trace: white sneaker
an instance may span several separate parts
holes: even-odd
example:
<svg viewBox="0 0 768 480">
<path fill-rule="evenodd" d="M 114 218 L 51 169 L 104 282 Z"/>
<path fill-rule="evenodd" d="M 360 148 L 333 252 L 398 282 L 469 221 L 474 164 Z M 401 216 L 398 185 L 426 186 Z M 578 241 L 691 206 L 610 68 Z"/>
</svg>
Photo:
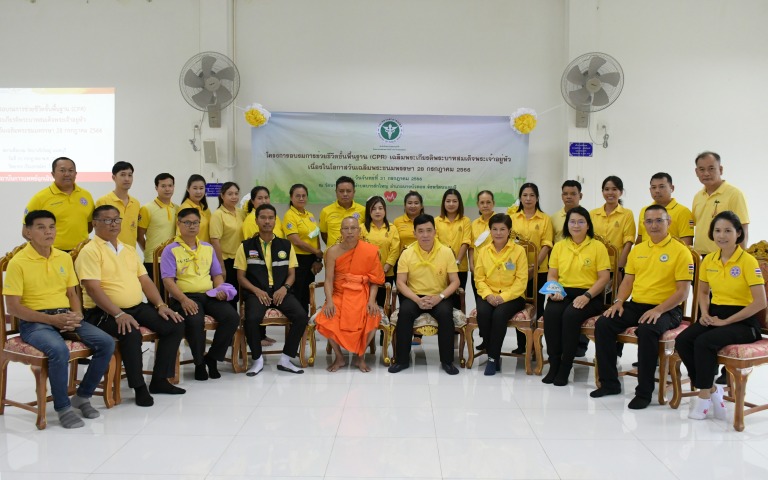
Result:
<svg viewBox="0 0 768 480">
<path fill-rule="evenodd" d="M 725 405 L 724 398 L 724 390 L 723 386 L 719 385 L 715 385 L 716 391 L 711 394 L 711 400 L 715 419 L 726 420 L 727 418 L 727 409 Z"/>
<path fill-rule="evenodd" d="M 703 399 L 696 396 L 691 403 L 690 411 L 688 415 L 690 419 L 702 420 L 706 419 L 708 414 L 712 411 L 712 399 Z"/>
</svg>

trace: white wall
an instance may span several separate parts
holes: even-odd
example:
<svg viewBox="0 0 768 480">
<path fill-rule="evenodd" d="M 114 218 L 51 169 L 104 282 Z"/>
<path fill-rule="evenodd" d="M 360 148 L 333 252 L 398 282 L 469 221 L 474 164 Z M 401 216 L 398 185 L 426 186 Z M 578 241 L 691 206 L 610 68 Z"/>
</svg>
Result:
<svg viewBox="0 0 768 480">
<path fill-rule="evenodd" d="M 200 114 L 185 103 L 178 91 L 178 75 L 184 62 L 195 53 L 210 49 L 224 51 L 236 60 L 243 80 L 237 106 L 257 101 L 274 111 L 301 111 L 504 115 L 523 105 L 544 112 L 530 140 L 529 178 L 540 185 L 545 210 L 559 209 L 559 186 L 566 176 L 585 176 L 585 204 L 589 207 L 600 205 L 599 182 L 606 174 L 617 174 L 625 180 L 627 205 L 635 211 L 648 202 L 647 179 L 656 171 L 665 170 L 674 176 L 679 199 L 688 205 L 698 185 L 693 172 L 693 159 L 700 150 L 713 149 L 723 154 L 725 177 L 746 192 L 753 214 L 752 239 L 768 238 L 768 225 L 760 225 L 756 208 L 766 201 L 758 173 L 759 152 L 768 151 L 761 109 L 767 102 L 763 79 L 768 78 L 768 34 L 760 23 L 768 15 L 768 2 L 749 0 L 725 3 L 715 0 L 643 1 L 554 0 L 534 2 L 521 0 L 389 0 L 197 0 L 105 0 L 87 3 L 82 0 L 38 0 L 34 5 L 21 0 L 0 3 L 0 34 L 4 63 L 0 86 L 117 86 L 116 159 L 130 161 L 137 167 L 134 193 L 143 203 L 153 198 L 152 178 L 160 171 L 171 171 L 182 184 L 190 173 L 203 173 L 209 180 L 237 178 L 242 186 L 251 185 L 250 132 L 239 111 L 231 108 L 224 115 L 225 126 L 218 132 L 204 131 L 203 136 L 222 140 L 219 152 L 225 162 L 239 162 L 234 172 L 201 166 L 201 158 L 187 143 Z M 587 139 L 586 131 L 573 128 L 573 113 L 563 104 L 559 90 L 560 75 L 570 59 L 592 50 L 609 52 L 621 62 L 627 77 L 623 93 L 613 106 L 593 116 L 593 122 L 609 124 L 610 148 L 597 147 L 594 159 L 584 161 L 566 159 L 567 142 Z M 2 184 L 3 222 L 17 224 L 29 196 L 43 186 Z M 15 227 L 0 240 L 0 251 L 6 251 L 21 240 Z M 97 197 L 111 189 L 111 184 L 85 185 Z"/>
</svg>

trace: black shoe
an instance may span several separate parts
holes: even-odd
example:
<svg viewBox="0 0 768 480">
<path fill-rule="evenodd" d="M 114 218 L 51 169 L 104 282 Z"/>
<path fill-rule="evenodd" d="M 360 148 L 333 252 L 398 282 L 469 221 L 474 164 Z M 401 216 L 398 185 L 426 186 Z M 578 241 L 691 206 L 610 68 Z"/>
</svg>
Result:
<svg viewBox="0 0 768 480">
<path fill-rule="evenodd" d="M 512 351 L 511 353 L 517 355 L 523 355 L 526 353 L 526 349 L 524 345 L 522 346 L 520 346 Z"/>
<path fill-rule="evenodd" d="M 207 367 L 210 378 L 217 379 L 221 377 L 221 375 L 217 368 L 217 360 L 206 355 L 204 357 L 204 361 Z"/>
<path fill-rule="evenodd" d="M 149 392 L 153 394 L 168 394 L 175 395 L 184 394 L 186 390 L 171 384 L 167 379 L 163 379 L 157 380 L 153 379 L 149 385 Z"/>
<path fill-rule="evenodd" d="M 496 370 L 497 372 L 501 372 L 501 368 L 502 360 L 501 358 L 498 358 L 495 363 L 496 365 Z"/>
<path fill-rule="evenodd" d="M 484 341 L 483 341 L 474 348 L 478 351 L 482 351 L 485 350 L 486 347 Z"/>
<path fill-rule="evenodd" d="M 397 373 L 405 369 L 409 368 L 409 364 L 403 364 L 395 363 L 391 365 L 390 365 L 388 369 L 389 374 L 390 373 Z"/>
<path fill-rule="evenodd" d="M 545 384 L 551 384 L 553 383 L 556 376 L 557 372 L 556 370 L 550 367 L 549 371 L 548 371 L 547 375 L 544 376 L 541 381 Z"/>
<path fill-rule="evenodd" d="M 587 352 L 587 348 L 578 348 L 575 354 L 575 357 L 585 357 Z"/>
<path fill-rule="evenodd" d="M 292 369 L 279 364 L 276 366 L 277 370 L 290 373 L 297 374 L 303 374 L 305 370 L 301 369 Z"/>
<path fill-rule="evenodd" d="M 450 375 L 456 375 L 460 372 L 459 371 L 452 362 L 442 362 L 441 365 L 444 371 Z"/>
<path fill-rule="evenodd" d="M 719 375 L 715 381 L 715 384 L 720 385 L 727 385 L 727 376 L 726 372 L 724 372 L 720 375 Z"/>
<path fill-rule="evenodd" d="M 569 378 L 570 370 L 567 375 L 562 375 L 559 373 L 555 377 L 552 383 L 556 386 L 567 386 L 569 382 Z"/>
<path fill-rule="evenodd" d="M 629 409 L 638 410 L 647 408 L 650 404 L 652 400 L 636 396 L 629 402 L 628 407 Z"/>
<path fill-rule="evenodd" d="M 194 376 L 195 380 L 201 381 L 205 381 L 208 380 L 209 376 L 205 364 L 195 365 L 195 372 Z"/>
<path fill-rule="evenodd" d="M 138 406 L 145 407 L 149 407 L 153 405 L 154 401 L 148 390 L 146 385 L 143 385 L 134 389 L 135 395 L 135 402 Z"/>
<path fill-rule="evenodd" d="M 593 398 L 599 398 L 604 396 L 615 395 L 621 394 L 621 388 L 613 388 L 601 387 L 592 391 L 589 395 Z"/>
<path fill-rule="evenodd" d="M 497 362 L 490 358 L 486 364 L 484 374 L 486 376 L 491 376 L 495 375 L 498 369 L 496 364 Z"/>
</svg>

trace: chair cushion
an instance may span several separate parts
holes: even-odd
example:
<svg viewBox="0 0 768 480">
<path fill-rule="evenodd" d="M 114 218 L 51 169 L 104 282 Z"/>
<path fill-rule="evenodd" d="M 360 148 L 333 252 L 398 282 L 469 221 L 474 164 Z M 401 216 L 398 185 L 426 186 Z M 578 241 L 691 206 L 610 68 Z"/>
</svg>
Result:
<svg viewBox="0 0 768 480">
<path fill-rule="evenodd" d="M 205 325 L 213 325 L 218 323 L 214 318 L 208 315 L 205 315 L 204 320 Z"/>
<path fill-rule="evenodd" d="M 379 306 L 379 308 L 381 316 L 380 326 L 386 326 L 390 325 L 389 318 L 385 315 L 383 307 Z M 320 311 L 319 309 L 317 312 L 310 317 L 309 321 L 309 325 L 313 325 L 312 326 L 316 325 L 316 318 Z"/>
<path fill-rule="evenodd" d="M 414 328 L 425 326 L 433 326 L 437 329 L 438 324 L 435 318 L 427 313 L 423 313 L 414 320 Z M 465 313 L 458 309 L 453 309 L 453 321 L 455 329 L 463 327 L 467 324 L 467 318 Z M 390 320 L 390 325 L 396 326 L 399 312 L 399 308 L 392 313 Z"/>
<path fill-rule="evenodd" d="M 6 340 L 5 351 L 16 353 L 37 357 L 44 358 L 45 354 L 36 348 L 22 340 L 20 335 L 10 338 Z M 86 345 L 78 341 L 64 340 L 65 344 L 68 348 L 70 352 L 80 352 L 89 349 Z"/>
<path fill-rule="evenodd" d="M 144 326 L 140 326 L 139 330 L 142 336 L 147 336 L 156 335 L 156 333 L 150 329 Z"/>
<path fill-rule="evenodd" d="M 764 338 L 753 343 L 745 344 L 737 344 L 729 345 L 721 349 L 718 353 L 719 356 L 738 359 L 758 359 L 764 357 L 768 357 L 768 338 Z"/>
<path fill-rule="evenodd" d="M 524 308 L 513 317 L 509 322 L 524 322 L 529 323 L 535 316 L 535 306 L 529 303 L 526 303 Z"/>
<path fill-rule="evenodd" d="M 597 321 L 600 317 L 599 315 L 597 316 L 591 317 L 588 319 L 582 324 L 582 328 L 587 328 L 594 329 Z"/>
<path fill-rule="evenodd" d="M 277 309 L 273 308 L 269 308 L 265 313 L 264 318 L 267 319 L 285 319 L 286 317 Z"/>
<path fill-rule="evenodd" d="M 690 322 L 684 321 L 677 327 L 669 330 L 663 333 L 661 337 L 660 336 L 660 341 L 672 341 L 676 339 L 680 333 L 690 326 Z M 636 337 L 636 331 L 638 327 L 634 326 L 627 329 L 620 335 L 626 335 Z"/>
</svg>

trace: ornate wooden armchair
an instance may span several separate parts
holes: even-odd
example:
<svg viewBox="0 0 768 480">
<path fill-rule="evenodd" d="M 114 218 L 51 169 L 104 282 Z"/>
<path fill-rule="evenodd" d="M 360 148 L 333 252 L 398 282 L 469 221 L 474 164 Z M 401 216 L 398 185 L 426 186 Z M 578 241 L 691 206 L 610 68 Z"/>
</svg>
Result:
<svg viewBox="0 0 768 480">
<path fill-rule="evenodd" d="M 749 344 L 735 344 L 724 347 L 718 353 L 718 363 L 725 366 L 728 376 L 728 393 L 723 399 L 734 403 L 734 418 L 733 425 L 735 430 L 743 431 L 745 427 L 744 416 L 768 409 L 768 404 L 759 405 L 745 401 L 747 381 L 754 367 L 768 364 L 768 322 L 765 309 L 760 313 L 762 338 L 756 342 Z M 674 352 L 669 365 L 672 380 L 673 396 L 670 402 L 671 408 L 678 408 L 683 397 L 695 396 L 698 392 L 692 387 L 691 392 L 683 393 L 680 367 L 681 363 L 680 357 Z M 750 246 L 747 252 L 756 257 L 762 266 L 768 262 L 768 242 L 762 241 Z"/>
</svg>

